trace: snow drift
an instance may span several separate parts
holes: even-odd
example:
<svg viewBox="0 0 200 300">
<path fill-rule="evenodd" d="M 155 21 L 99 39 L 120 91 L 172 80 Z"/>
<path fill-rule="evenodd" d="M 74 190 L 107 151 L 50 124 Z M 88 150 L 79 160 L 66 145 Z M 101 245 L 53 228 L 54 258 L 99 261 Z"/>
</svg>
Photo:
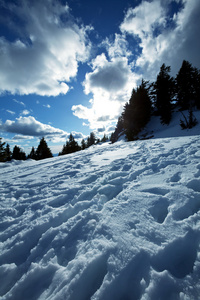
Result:
<svg viewBox="0 0 200 300">
<path fill-rule="evenodd" d="M 199 246 L 200 236 L 200 140 L 199 136 L 164 138 L 126 143 L 122 141 L 112 145 L 106 144 L 97 146 L 69 155 L 38 161 L 14 161 L 0 165 L 1 214 L 0 221 L 0 299 L 7 300 L 38 299 L 103 300 L 136 299 L 147 300 L 200 299 L 200 250 Z"/>
</svg>

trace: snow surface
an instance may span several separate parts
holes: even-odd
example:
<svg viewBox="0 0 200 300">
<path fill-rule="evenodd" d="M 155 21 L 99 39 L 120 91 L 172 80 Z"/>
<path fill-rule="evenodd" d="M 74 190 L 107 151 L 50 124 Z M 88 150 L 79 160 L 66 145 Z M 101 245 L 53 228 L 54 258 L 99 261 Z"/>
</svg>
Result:
<svg viewBox="0 0 200 300">
<path fill-rule="evenodd" d="M 154 138 L 158 138 L 184 136 L 199 135 L 200 133 L 200 111 L 195 111 L 193 112 L 194 116 L 198 121 L 198 122 L 197 126 L 196 126 L 191 129 L 182 130 L 180 124 L 180 119 L 181 119 L 185 122 L 184 118 L 182 114 L 183 113 L 188 121 L 189 112 L 187 111 L 183 111 L 182 113 L 179 111 L 174 111 L 172 115 L 172 119 L 169 125 L 161 125 L 160 120 L 160 118 L 156 116 L 152 116 L 150 121 L 147 125 L 147 129 L 146 127 L 142 132 L 140 136 L 142 137 L 142 135 L 153 136 Z"/>
<path fill-rule="evenodd" d="M 14 161 L 0 164 L 0 206 L 0 299 L 25 300 L 41 299 L 62 300 L 98 300 L 126 300 L 130 299 L 153 300 L 195 300 L 200 299 L 200 154 L 200 136 L 195 136 L 153 139 L 126 143 L 122 141 L 112 144 L 101 144 L 73 154 L 37 161 Z"/>
</svg>

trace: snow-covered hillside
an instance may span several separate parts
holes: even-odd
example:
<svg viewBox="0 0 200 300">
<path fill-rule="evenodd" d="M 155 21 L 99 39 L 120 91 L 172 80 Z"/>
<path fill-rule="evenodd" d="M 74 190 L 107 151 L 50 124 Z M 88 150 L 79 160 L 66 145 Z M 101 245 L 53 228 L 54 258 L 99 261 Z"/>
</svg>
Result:
<svg viewBox="0 0 200 300">
<path fill-rule="evenodd" d="M 77 153 L 39 161 L 15 161 L 0 164 L 1 215 L 0 220 L 0 299 L 25 300 L 37 299 L 60 300 L 125 300 L 129 299 L 154 300 L 172 300 L 177 299 L 186 300 L 196 300 L 200 298 L 200 135 L 194 136 L 156 139 L 126 143 L 122 141 L 112 145 L 108 144 L 98 145 Z"/>
</svg>

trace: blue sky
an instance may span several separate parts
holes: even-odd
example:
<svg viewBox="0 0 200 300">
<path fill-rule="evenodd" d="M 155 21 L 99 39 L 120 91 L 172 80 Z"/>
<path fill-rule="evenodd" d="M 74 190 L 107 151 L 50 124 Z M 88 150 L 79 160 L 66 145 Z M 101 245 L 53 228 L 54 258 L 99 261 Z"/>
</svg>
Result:
<svg viewBox="0 0 200 300">
<path fill-rule="evenodd" d="M 72 131 L 78 142 L 93 130 L 100 138 L 104 133 L 111 134 L 124 105 L 129 99 L 133 88 L 140 83 L 142 78 L 154 81 L 162 63 L 171 66 L 171 74 L 175 76 L 185 58 L 196 67 L 200 68 L 200 42 L 199 38 L 200 18 L 200 2 L 196 0 L 154 0 L 150 1 L 130 0 L 96 0 L 83 0 L 55 1 L 51 0 L 35 1 L 28 0 L 16 1 L 0 1 L 0 135 L 4 141 L 10 144 L 11 148 L 16 144 L 29 153 L 32 146 L 37 146 L 41 137 L 45 137 L 53 153 L 58 153 Z"/>
</svg>

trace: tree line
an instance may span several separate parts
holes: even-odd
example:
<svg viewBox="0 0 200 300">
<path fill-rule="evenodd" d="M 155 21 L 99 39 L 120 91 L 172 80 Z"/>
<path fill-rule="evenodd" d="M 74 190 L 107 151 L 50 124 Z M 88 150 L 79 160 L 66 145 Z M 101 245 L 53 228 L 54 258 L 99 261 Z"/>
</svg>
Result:
<svg viewBox="0 0 200 300">
<path fill-rule="evenodd" d="M 10 161 L 13 159 L 18 160 L 25 160 L 30 158 L 32 159 L 39 160 L 41 159 L 53 157 L 52 153 L 46 142 L 45 138 L 43 137 L 40 141 L 40 142 L 36 150 L 34 149 L 36 148 L 32 147 L 31 151 L 26 157 L 26 154 L 21 148 L 16 145 L 14 146 L 13 151 L 10 150 L 10 146 L 8 143 L 2 142 L 2 138 L 0 138 L 0 160 L 1 162 Z"/>
<path fill-rule="evenodd" d="M 162 124 L 169 124 L 171 120 L 173 109 L 178 108 L 181 112 L 183 117 L 180 121 L 180 125 L 182 129 L 191 128 L 197 124 L 197 121 L 193 113 L 194 109 L 200 110 L 200 70 L 192 66 L 188 61 L 184 60 L 180 69 L 174 79 L 170 74 L 171 67 L 164 64 L 161 66 L 155 82 L 151 83 L 142 79 L 141 85 L 134 89 L 133 88 L 132 94 L 129 100 L 125 105 L 123 111 L 118 120 L 115 130 L 111 135 L 111 140 L 114 144 L 118 139 L 121 134 L 125 134 L 129 141 L 137 139 L 139 134 L 149 121 L 152 115 L 158 115 Z M 183 111 L 188 110 L 188 116 L 186 117 Z"/>
<path fill-rule="evenodd" d="M 45 138 L 43 137 L 40 141 L 39 145 L 38 146 L 36 150 L 33 146 L 29 154 L 26 157 L 26 153 L 19 147 L 15 145 L 12 152 L 10 149 L 10 145 L 5 143 L 6 142 L 2 142 L 2 138 L 0 138 L 0 162 L 2 162 L 11 161 L 12 159 L 19 160 L 23 160 L 30 159 L 39 160 L 47 158 L 53 157 L 52 153 L 46 142 Z M 58 155 L 62 155 L 72 153 L 81 150 L 83 150 L 95 144 L 97 144 L 101 142 L 105 142 L 109 140 L 108 136 L 104 135 L 102 139 L 101 140 L 97 138 L 93 132 L 92 131 L 86 140 L 82 139 L 80 147 L 78 143 L 75 139 L 71 133 L 68 140 L 65 145 L 64 143 L 61 153 L 60 151 Z"/>
<path fill-rule="evenodd" d="M 103 138 L 101 140 L 95 136 L 94 132 L 91 132 L 89 136 L 88 136 L 86 140 L 84 139 L 82 139 L 81 144 L 80 146 L 73 136 L 72 133 L 70 134 L 69 139 L 63 146 L 62 150 L 63 151 L 59 152 L 59 156 L 62 155 L 69 154 L 78 151 L 83 150 L 93 145 L 97 144 L 101 142 L 105 142 L 109 140 L 108 136 L 104 134 Z"/>
</svg>

